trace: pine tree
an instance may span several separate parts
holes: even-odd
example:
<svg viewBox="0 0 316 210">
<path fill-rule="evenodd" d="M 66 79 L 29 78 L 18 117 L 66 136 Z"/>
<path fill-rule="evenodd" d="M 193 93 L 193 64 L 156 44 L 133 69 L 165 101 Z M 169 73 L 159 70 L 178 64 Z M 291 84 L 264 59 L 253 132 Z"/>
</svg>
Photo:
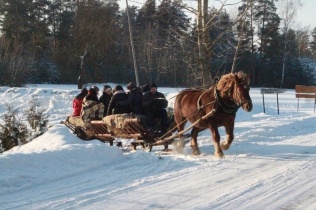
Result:
<svg viewBox="0 0 316 210">
<path fill-rule="evenodd" d="M 279 32 L 280 18 L 276 12 L 276 8 L 274 0 L 258 0 L 254 7 L 254 19 L 258 29 L 257 32 L 260 41 L 258 50 L 259 52 L 259 57 L 260 61 L 257 66 L 258 71 L 258 75 L 254 75 L 257 77 L 259 87 L 260 86 L 273 85 L 278 85 L 271 81 L 269 77 L 272 75 L 277 78 L 281 78 L 281 68 L 279 59 L 282 59 L 279 54 L 281 49 L 279 43 Z"/>
<path fill-rule="evenodd" d="M 254 36 L 254 28 L 253 11 L 255 0 L 242 0 L 243 4 L 238 8 L 238 14 L 237 18 L 238 20 L 237 29 L 238 37 L 242 39 L 238 52 L 237 69 L 243 70 L 243 71 L 252 75 L 251 80 L 252 78 L 252 86 L 257 86 L 257 81 L 255 80 L 256 70 L 255 66 L 256 50 L 256 46 L 254 42 L 255 37 Z"/>
<path fill-rule="evenodd" d="M 28 122 L 33 131 L 32 131 L 31 135 L 33 135 L 38 136 L 44 133 L 47 129 L 48 120 L 48 116 L 45 114 L 44 113 L 46 110 L 42 108 L 41 109 L 40 103 L 37 98 L 33 96 L 29 102 L 30 106 L 25 112 L 27 119 Z"/>
<path fill-rule="evenodd" d="M 0 140 L 1 146 L 0 151 L 2 152 L 10 149 L 16 146 L 24 144 L 28 142 L 27 140 L 28 134 L 27 126 L 23 123 L 19 117 L 18 118 L 17 110 L 12 107 L 12 105 L 8 104 L 7 105 L 7 110 L 3 116 L 4 125 L 0 124 Z"/>
</svg>

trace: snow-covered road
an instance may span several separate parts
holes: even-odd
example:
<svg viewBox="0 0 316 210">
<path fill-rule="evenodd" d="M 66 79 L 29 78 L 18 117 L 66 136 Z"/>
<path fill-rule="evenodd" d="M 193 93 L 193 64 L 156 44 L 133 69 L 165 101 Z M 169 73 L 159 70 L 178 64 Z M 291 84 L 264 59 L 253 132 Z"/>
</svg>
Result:
<svg viewBox="0 0 316 210">
<path fill-rule="evenodd" d="M 71 112 L 71 100 L 78 92 L 73 86 L 38 86 L 40 87 L 17 88 L 8 93 L 8 88 L 2 87 L 0 93 L 3 100 L 0 104 L 0 118 L 5 110 L 4 101 L 10 101 L 21 108 L 26 107 L 26 99 L 36 93 L 50 115 L 51 128 L 42 136 L 23 146 L 15 148 L 0 155 L 0 209 L 182 209 L 312 209 L 316 209 L 316 115 L 313 111 L 313 103 L 301 101 L 300 112 L 297 112 L 297 103 L 293 89 L 279 95 L 280 105 L 280 115 L 277 115 L 276 95 L 265 95 L 266 113 L 262 110 L 262 97 L 259 89 L 250 90 L 254 106 L 253 112 L 247 113 L 240 109 L 237 115 L 235 127 L 235 139 L 230 149 L 225 152 L 225 159 L 216 159 L 213 155 L 214 151 L 209 131 L 202 132 L 198 142 L 203 155 L 192 157 L 190 147 L 186 147 L 183 154 L 157 155 L 155 151 L 160 151 L 163 147 L 155 147 L 152 153 L 140 150 L 123 153 L 118 147 L 111 147 L 96 140 L 84 142 L 78 139 L 64 126 L 57 123 Z M 174 95 L 178 90 L 170 88 L 159 89 L 168 96 Z M 220 129 L 221 141 L 225 140 L 224 129 Z M 170 100 L 169 107 L 174 103 Z"/>
</svg>

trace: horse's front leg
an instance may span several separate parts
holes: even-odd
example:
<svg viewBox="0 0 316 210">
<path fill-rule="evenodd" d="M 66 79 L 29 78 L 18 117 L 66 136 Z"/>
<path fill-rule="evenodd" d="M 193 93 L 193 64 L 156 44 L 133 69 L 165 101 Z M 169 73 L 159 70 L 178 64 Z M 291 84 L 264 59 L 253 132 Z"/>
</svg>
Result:
<svg viewBox="0 0 316 210">
<path fill-rule="evenodd" d="M 219 129 L 215 126 L 211 126 L 209 127 L 212 133 L 213 141 L 215 151 L 214 153 L 215 157 L 222 158 L 224 157 L 224 153 L 223 153 L 221 148 L 220 145 L 220 136 L 218 130 Z"/>
<path fill-rule="evenodd" d="M 197 128 L 198 127 L 193 127 L 191 134 L 191 144 L 192 154 L 195 155 L 199 155 L 201 154 L 197 143 L 197 139 L 198 133 L 199 133 L 201 129 Z"/>
<path fill-rule="evenodd" d="M 230 123 L 226 126 L 225 125 L 226 137 L 226 141 L 221 144 L 221 149 L 223 150 L 227 150 L 229 149 L 232 142 L 233 142 L 234 136 L 234 121 L 233 121 Z"/>
</svg>

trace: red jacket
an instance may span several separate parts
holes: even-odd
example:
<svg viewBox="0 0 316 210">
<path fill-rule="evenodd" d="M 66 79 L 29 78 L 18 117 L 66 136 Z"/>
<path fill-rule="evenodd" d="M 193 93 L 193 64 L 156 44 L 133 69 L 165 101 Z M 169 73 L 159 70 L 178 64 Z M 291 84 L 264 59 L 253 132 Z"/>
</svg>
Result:
<svg viewBox="0 0 316 210">
<path fill-rule="evenodd" d="M 80 100 L 80 99 L 75 98 L 73 101 L 73 116 L 80 116 L 80 114 L 81 112 L 83 99 Z"/>
</svg>

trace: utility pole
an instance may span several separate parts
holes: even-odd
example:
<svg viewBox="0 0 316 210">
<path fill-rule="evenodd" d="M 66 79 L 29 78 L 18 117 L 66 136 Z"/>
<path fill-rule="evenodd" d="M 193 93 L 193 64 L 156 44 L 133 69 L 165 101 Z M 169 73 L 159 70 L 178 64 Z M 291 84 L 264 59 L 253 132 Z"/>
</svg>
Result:
<svg viewBox="0 0 316 210">
<path fill-rule="evenodd" d="M 134 47 L 133 36 L 131 23 L 129 11 L 128 0 L 126 0 L 126 9 L 128 18 L 129 32 L 130 36 L 130 40 L 132 52 L 134 67 L 136 81 L 136 85 L 139 86 L 139 80 L 137 66 L 135 52 Z"/>
</svg>

